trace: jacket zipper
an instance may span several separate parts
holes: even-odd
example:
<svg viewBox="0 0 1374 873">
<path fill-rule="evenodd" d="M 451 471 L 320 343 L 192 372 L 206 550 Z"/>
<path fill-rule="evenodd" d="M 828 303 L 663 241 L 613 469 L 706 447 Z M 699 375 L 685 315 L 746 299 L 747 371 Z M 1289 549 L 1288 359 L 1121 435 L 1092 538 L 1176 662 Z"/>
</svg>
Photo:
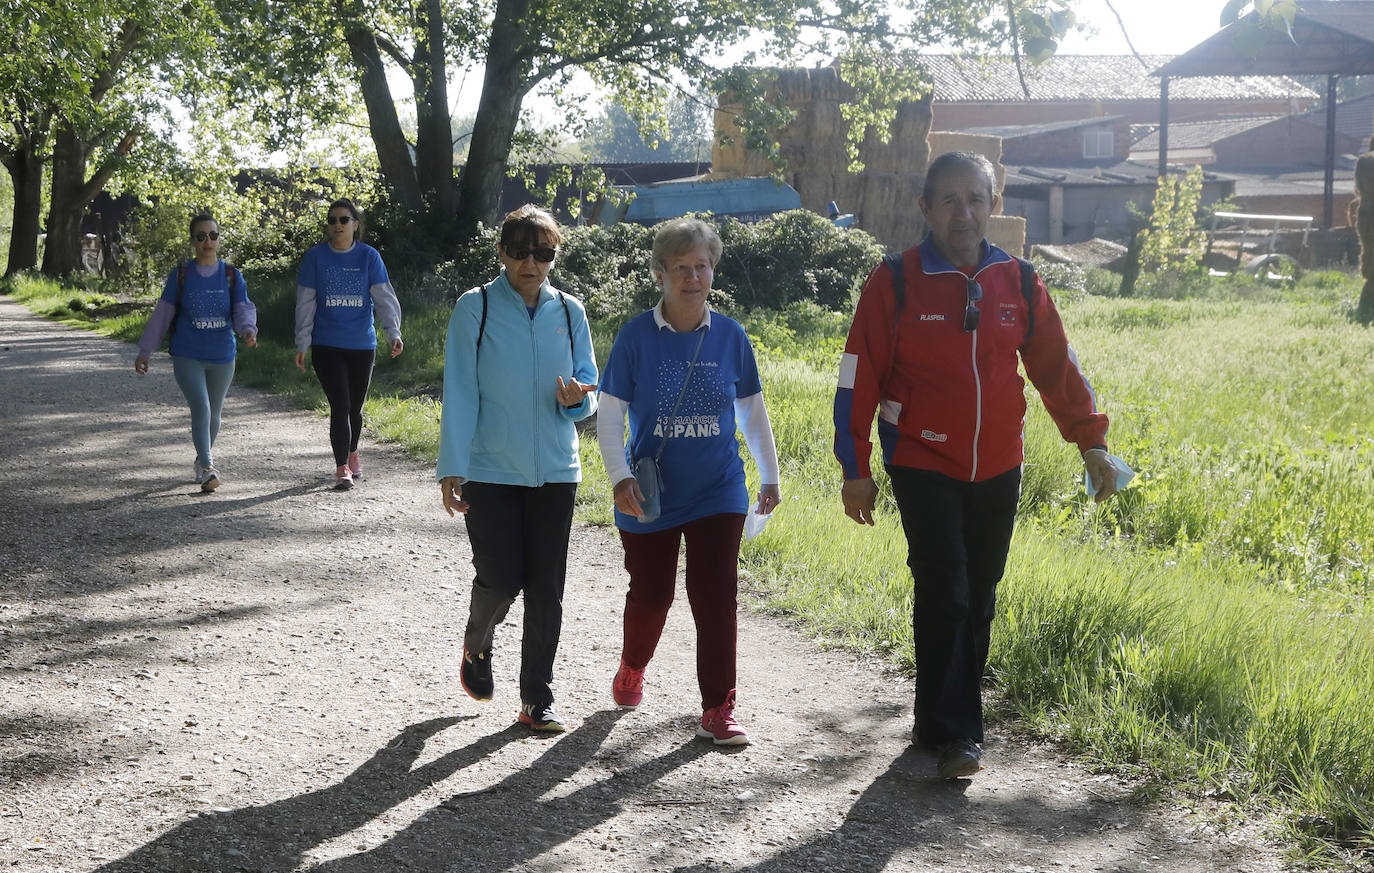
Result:
<svg viewBox="0 0 1374 873">
<path fill-rule="evenodd" d="M 975 426 L 973 435 L 972 454 L 972 464 L 970 482 L 976 481 L 978 462 L 978 449 L 981 426 L 981 380 L 977 363 L 977 330 L 972 332 L 971 353 L 971 359 L 975 388 Z"/>
<path fill-rule="evenodd" d="M 538 347 L 535 324 L 539 316 L 542 300 L 536 303 L 534 317 L 528 319 L 529 323 L 530 351 L 532 368 L 531 413 L 533 436 L 532 448 L 534 459 L 533 469 L 535 474 L 531 487 L 537 487 L 542 480 L 542 472 L 540 468 L 539 435 L 539 414 L 538 386 L 539 376 Z"/>
</svg>

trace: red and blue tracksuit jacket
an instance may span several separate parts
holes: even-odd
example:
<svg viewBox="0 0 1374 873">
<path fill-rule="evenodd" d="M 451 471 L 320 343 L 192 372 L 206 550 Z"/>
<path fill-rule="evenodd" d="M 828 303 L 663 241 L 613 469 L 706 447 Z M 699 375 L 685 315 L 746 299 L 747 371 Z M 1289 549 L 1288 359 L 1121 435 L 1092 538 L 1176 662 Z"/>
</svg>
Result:
<svg viewBox="0 0 1374 873">
<path fill-rule="evenodd" d="M 928 235 L 919 245 L 904 252 L 905 303 L 898 313 L 890 268 L 881 262 L 865 281 L 843 354 L 834 404 L 835 452 L 847 479 L 870 477 L 871 430 L 875 409 L 885 464 L 934 471 L 962 481 L 982 481 L 1011 470 L 1022 462 L 1026 401 L 1017 356 L 1064 438 L 1084 450 L 1104 444 L 1109 419 L 1096 409 L 1094 394 L 1068 343 L 1059 315 L 1038 275 L 1030 298 L 1034 307 L 1033 332 L 1017 259 L 984 241 L 982 261 L 969 273 L 948 264 Z M 982 287 L 979 327 L 971 332 L 963 331 L 969 275 Z"/>
</svg>

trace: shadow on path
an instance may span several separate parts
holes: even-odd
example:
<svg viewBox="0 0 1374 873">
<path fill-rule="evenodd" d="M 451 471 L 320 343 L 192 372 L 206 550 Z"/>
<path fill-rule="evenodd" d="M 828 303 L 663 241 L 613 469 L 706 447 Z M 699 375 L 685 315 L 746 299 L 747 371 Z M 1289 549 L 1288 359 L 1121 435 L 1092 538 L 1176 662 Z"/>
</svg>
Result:
<svg viewBox="0 0 1374 873">
<path fill-rule="evenodd" d="M 326 788 L 264 805 L 204 814 L 182 824 L 118 860 L 98 868 L 98 873 L 145 873 L 149 871 L 215 873 L 240 870 L 285 871 L 295 870 L 309 849 L 364 825 L 380 814 L 512 742 L 528 735 L 527 729 L 514 725 L 412 770 L 428 739 L 446 728 L 475 716 L 437 718 L 411 725 L 340 782 Z"/>
</svg>

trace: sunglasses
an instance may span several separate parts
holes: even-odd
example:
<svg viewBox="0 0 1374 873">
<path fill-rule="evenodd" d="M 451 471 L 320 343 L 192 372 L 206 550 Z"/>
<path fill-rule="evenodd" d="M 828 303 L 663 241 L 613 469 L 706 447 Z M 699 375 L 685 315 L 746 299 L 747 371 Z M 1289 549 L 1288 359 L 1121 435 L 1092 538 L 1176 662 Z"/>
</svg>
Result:
<svg viewBox="0 0 1374 873">
<path fill-rule="evenodd" d="M 980 284 L 969 277 L 966 281 L 966 308 L 964 313 L 963 326 L 964 332 L 973 332 L 979 327 L 981 313 L 976 304 L 983 298 L 983 290 Z"/>
<path fill-rule="evenodd" d="M 346 225 L 354 220 L 351 215 L 340 215 L 338 216 L 331 216 L 327 217 L 327 222 L 329 225 L 340 224 Z"/>
<path fill-rule="evenodd" d="M 539 246 L 532 248 L 503 248 L 506 256 L 516 261 L 522 261 L 532 255 L 537 262 L 548 263 L 555 259 L 557 252 L 556 248 L 545 246 Z"/>
<path fill-rule="evenodd" d="M 218 231 L 202 232 L 204 231 L 193 234 L 194 241 L 198 243 L 204 242 L 207 238 L 213 241 L 217 241 L 220 235 Z"/>
</svg>

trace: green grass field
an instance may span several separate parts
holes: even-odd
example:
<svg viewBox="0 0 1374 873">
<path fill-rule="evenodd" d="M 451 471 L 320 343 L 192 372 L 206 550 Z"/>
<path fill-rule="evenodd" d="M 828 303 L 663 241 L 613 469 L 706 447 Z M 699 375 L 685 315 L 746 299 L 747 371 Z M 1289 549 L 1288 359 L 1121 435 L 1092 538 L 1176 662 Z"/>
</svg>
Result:
<svg viewBox="0 0 1374 873">
<path fill-rule="evenodd" d="M 1001 720 L 1061 742 L 1095 763 L 1146 775 L 1154 785 L 1288 810 L 1297 853 L 1317 863 L 1370 858 L 1374 848 L 1374 614 L 1374 401 L 1370 397 L 1374 333 L 1349 319 L 1357 283 L 1337 274 L 1317 274 L 1286 293 L 1242 294 L 1221 284 L 1202 300 L 1118 299 L 1065 294 L 1059 299 L 1069 335 L 1112 423 L 1110 446 L 1141 473 L 1117 500 L 1096 507 L 1082 493 L 1080 460 L 1034 401 L 1026 425 L 1027 458 L 1018 531 L 1000 597 L 989 671 Z M 911 585 L 895 511 L 885 490 L 876 528 L 855 526 L 840 510 L 829 409 L 847 318 L 802 305 L 786 312 L 741 315 L 755 341 L 782 461 L 784 505 L 742 557 L 758 605 L 794 616 L 823 642 L 881 653 L 901 667 L 911 667 Z M 427 460 L 435 456 L 446 306 L 408 306 L 402 359 L 380 362 L 368 419 L 377 433 Z M 263 345 L 240 355 L 240 381 L 291 395 L 307 407 L 321 408 L 317 385 L 290 367 L 291 281 L 268 278 L 252 286 L 264 326 Z M 78 290 L 22 279 L 9 289 L 38 311 L 93 324 Z M 583 439 L 586 479 L 578 497 L 584 521 L 609 523 L 609 487 L 592 439 Z M 105 333 L 135 340 L 146 317 L 146 310 L 94 322 Z M 594 338 L 604 360 L 615 326 L 599 325 Z"/>
</svg>

